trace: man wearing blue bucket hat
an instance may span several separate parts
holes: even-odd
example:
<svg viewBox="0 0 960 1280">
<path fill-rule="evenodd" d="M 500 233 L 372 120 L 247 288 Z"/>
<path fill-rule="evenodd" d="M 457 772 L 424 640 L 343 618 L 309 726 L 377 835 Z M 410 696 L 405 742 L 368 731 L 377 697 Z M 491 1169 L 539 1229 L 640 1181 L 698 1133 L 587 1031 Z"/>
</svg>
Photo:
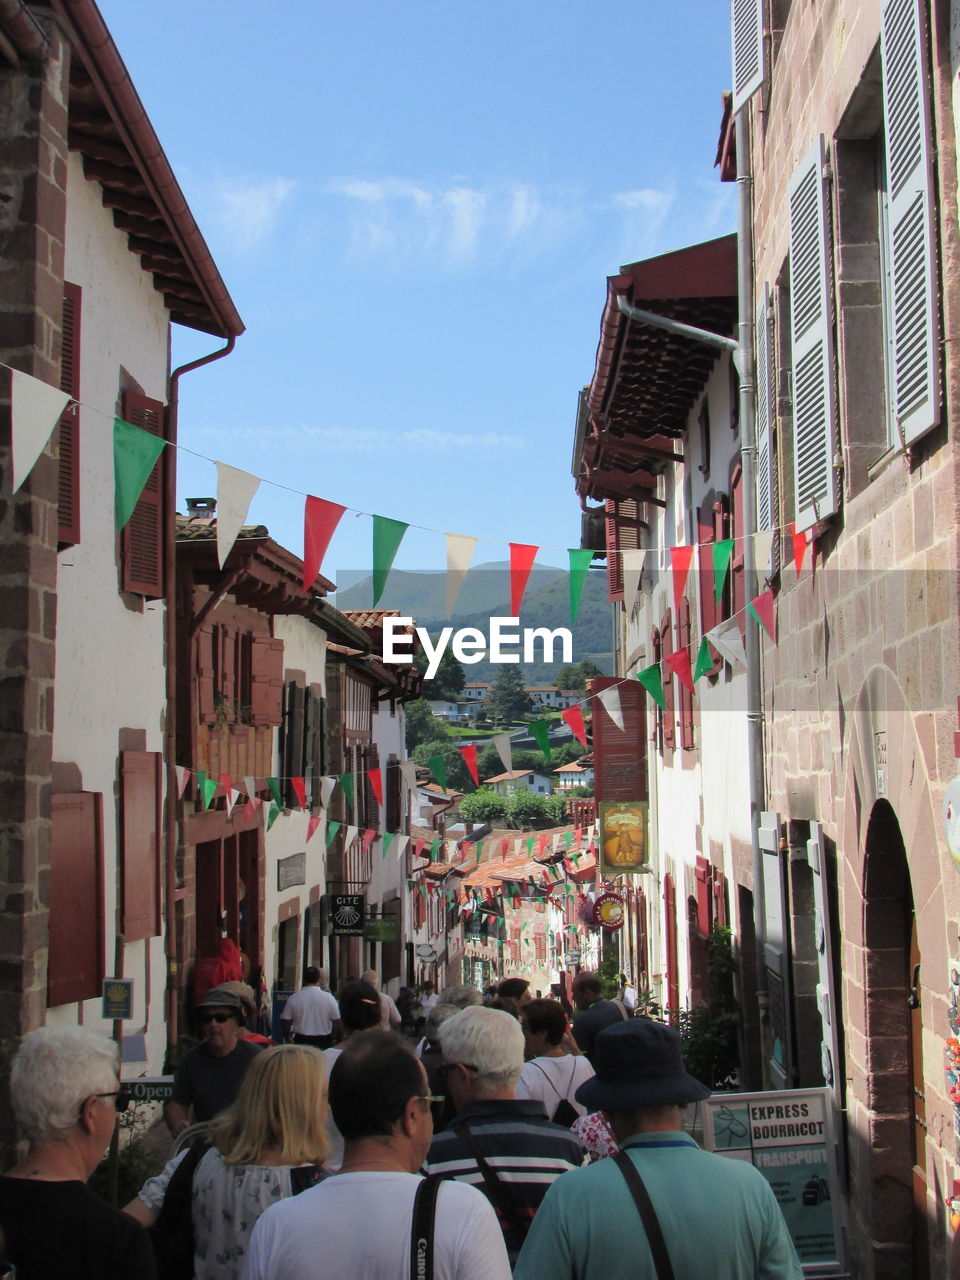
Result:
<svg viewBox="0 0 960 1280">
<path fill-rule="evenodd" d="M 591 1111 L 602 1111 L 621 1149 L 619 1155 L 562 1175 L 549 1188 L 518 1259 L 513 1280 L 607 1280 L 621 1276 L 646 1280 L 802 1280 L 802 1269 L 774 1194 L 764 1177 L 751 1165 L 704 1151 L 682 1128 L 682 1107 L 709 1097 L 710 1090 L 684 1070 L 679 1034 L 671 1027 L 646 1019 L 615 1024 L 599 1033 L 594 1054 L 595 1076 L 581 1085 L 574 1096 Z"/>
</svg>

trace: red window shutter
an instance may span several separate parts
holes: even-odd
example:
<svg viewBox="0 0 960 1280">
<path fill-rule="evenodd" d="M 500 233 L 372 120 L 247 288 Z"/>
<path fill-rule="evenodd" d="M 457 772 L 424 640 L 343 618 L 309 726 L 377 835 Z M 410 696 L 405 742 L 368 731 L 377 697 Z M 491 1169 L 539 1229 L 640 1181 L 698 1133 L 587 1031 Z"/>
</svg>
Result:
<svg viewBox="0 0 960 1280">
<path fill-rule="evenodd" d="M 122 847 L 122 929 L 126 941 L 135 941 L 159 935 L 160 921 L 161 781 L 162 758 L 159 752 L 123 751 L 120 756 Z"/>
<path fill-rule="evenodd" d="M 206 625 L 200 629 L 196 637 L 195 644 L 198 698 L 198 716 L 200 723 L 215 723 L 217 715 L 215 693 L 215 648 L 217 627 Z"/>
<path fill-rule="evenodd" d="M 604 504 L 605 512 L 605 538 L 607 557 L 608 598 L 612 601 L 623 600 L 622 562 L 619 553 L 617 514 L 617 503 L 611 499 L 606 499 Z"/>
<path fill-rule="evenodd" d="M 79 406 L 75 404 L 66 408 L 59 421 L 58 541 L 61 548 L 80 542 L 79 445 Z M 60 387 L 76 401 L 80 399 L 80 341 L 82 292 L 79 286 L 65 282 L 62 309 L 62 334 Z"/>
<path fill-rule="evenodd" d="M 662 661 L 661 665 L 664 697 L 663 724 L 663 746 L 672 750 L 675 745 L 675 711 L 674 690 L 675 678 L 673 672 L 666 663 L 666 659 L 674 652 L 671 613 L 669 609 L 663 616 L 660 628 Z"/>
<path fill-rule="evenodd" d="M 745 616 L 746 600 L 745 596 L 743 500 L 742 469 L 739 462 L 734 465 L 731 475 L 731 527 L 730 536 L 734 538 L 733 553 L 730 564 L 730 608 L 738 623 L 741 633 L 745 633 L 746 620 Z"/>
<path fill-rule="evenodd" d="M 715 539 L 714 511 L 712 504 L 706 503 L 697 512 L 699 579 L 701 632 L 705 634 L 713 628 L 719 620 L 715 599 L 715 586 L 712 545 Z"/>
<path fill-rule="evenodd" d="M 677 928 L 675 888 L 672 875 L 668 872 L 664 877 L 664 888 L 663 892 L 667 990 L 666 997 L 666 1010 L 674 1012 L 679 1009 L 679 981 L 677 959 Z"/>
<path fill-rule="evenodd" d="M 678 680 L 680 708 L 681 749 L 692 749 L 694 745 L 694 717 L 693 694 L 683 683 Z M 692 632 L 689 599 L 685 596 L 681 598 L 678 617 L 678 648 L 687 649 L 693 663 L 695 656 L 691 651 Z"/>
<path fill-rule="evenodd" d="M 713 919 L 720 925 L 726 927 L 728 923 L 725 878 L 723 872 L 717 868 L 713 868 Z"/>
<path fill-rule="evenodd" d="M 102 799 L 98 793 L 80 793 L 52 796 L 49 919 L 48 1002 L 51 1007 L 99 996 L 104 973 Z"/>
<path fill-rule="evenodd" d="M 662 753 L 663 747 L 663 709 L 656 703 L 655 731 L 651 740 L 658 751 Z M 660 631 L 655 627 L 651 633 L 651 664 L 661 664 L 662 650 Z"/>
<path fill-rule="evenodd" d="M 696 898 L 696 923 L 698 932 L 702 937 L 706 937 L 710 934 L 712 915 L 711 907 L 712 887 L 712 868 L 705 858 L 697 855 L 695 868 Z"/>
<path fill-rule="evenodd" d="M 601 801 L 634 801 L 647 799 L 646 744 L 646 690 L 637 682 L 619 682 L 616 677 L 599 677 L 589 681 L 588 690 L 594 695 L 618 684 L 624 725 L 621 732 L 604 711 L 593 715 L 593 747 L 596 800 Z"/>
<path fill-rule="evenodd" d="M 251 643 L 251 723 L 256 726 L 279 726 L 282 722 L 283 666 L 283 640 L 254 636 Z"/>
<path fill-rule="evenodd" d="M 166 518 L 164 471 L 165 459 L 162 453 L 148 479 L 131 517 L 122 533 L 121 582 L 123 589 L 150 598 L 160 598 L 164 593 L 164 541 Z M 123 394 L 122 414 L 125 421 L 161 437 L 164 433 L 164 405 L 132 390 Z"/>
</svg>

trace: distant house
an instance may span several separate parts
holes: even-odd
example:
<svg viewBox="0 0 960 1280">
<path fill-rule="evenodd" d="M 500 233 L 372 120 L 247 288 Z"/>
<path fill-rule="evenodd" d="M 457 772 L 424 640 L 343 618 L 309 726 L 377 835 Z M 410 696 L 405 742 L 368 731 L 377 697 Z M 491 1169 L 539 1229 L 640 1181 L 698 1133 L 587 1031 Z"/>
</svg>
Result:
<svg viewBox="0 0 960 1280">
<path fill-rule="evenodd" d="M 504 796 L 510 795 L 520 790 L 524 790 L 546 795 L 552 794 L 553 786 L 551 779 L 534 771 L 520 770 L 514 770 L 483 780 L 483 785 L 492 789 L 496 794 Z"/>
<path fill-rule="evenodd" d="M 561 766 L 554 771 L 557 789 L 561 792 L 568 791 L 574 787 L 592 785 L 594 781 L 594 774 L 592 756 L 588 755 L 577 760 Z"/>
<path fill-rule="evenodd" d="M 428 705 L 436 718 L 446 720 L 452 722 L 456 722 L 459 714 L 458 709 L 458 703 L 445 700 L 432 700 L 428 699 Z"/>
<path fill-rule="evenodd" d="M 574 704 L 584 696 L 581 692 L 574 690 L 557 690 L 553 685 L 534 685 L 525 687 L 524 691 L 534 705 L 544 706 L 553 708 L 564 709 Z"/>
<path fill-rule="evenodd" d="M 477 703 L 483 702 L 489 697 L 491 689 L 491 684 L 484 682 L 470 682 L 465 685 L 462 691 L 462 695 L 465 700 Z"/>
</svg>

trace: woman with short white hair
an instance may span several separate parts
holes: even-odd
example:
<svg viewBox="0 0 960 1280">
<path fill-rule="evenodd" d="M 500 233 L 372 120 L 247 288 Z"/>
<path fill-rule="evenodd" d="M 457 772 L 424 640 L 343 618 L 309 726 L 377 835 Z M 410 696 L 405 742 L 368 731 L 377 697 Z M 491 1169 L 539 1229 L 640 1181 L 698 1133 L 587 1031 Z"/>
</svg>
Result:
<svg viewBox="0 0 960 1280">
<path fill-rule="evenodd" d="M 83 1027 L 41 1028 L 24 1038 L 12 1063 L 10 1089 L 13 1112 L 29 1147 L 25 1157 L 0 1179 L 0 1255 L 22 1278 L 56 1276 L 58 1280 L 150 1280 L 157 1274 L 148 1235 L 141 1226 L 96 1196 L 85 1186 L 111 1140 L 118 1111 L 124 1110 L 129 1099 L 118 1079 L 119 1054 L 115 1043 Z"/>
</svg>

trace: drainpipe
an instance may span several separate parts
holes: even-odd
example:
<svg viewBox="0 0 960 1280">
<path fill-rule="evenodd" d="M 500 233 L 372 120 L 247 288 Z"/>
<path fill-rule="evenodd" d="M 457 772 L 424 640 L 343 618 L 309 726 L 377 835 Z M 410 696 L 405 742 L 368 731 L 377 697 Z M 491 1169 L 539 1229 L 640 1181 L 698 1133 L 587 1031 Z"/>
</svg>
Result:
<svg viewBox="0 0 960 1280">
<path fill-rule="evenodd" d="M 175 555 L 176 519 L 169 519 L 167 531 L 165 552 L 167 567 L 165 594 L 166 712 L 164 753 L 167 764 L 167 792 L 165 829 L 165 933 L 167 966 L 166 999 L 167 1053 L 169 1059 L 178 1042 L 178 967 L 175 901 L 179 816 L 176 771 L 177 677 L 176 559 Z M 179 367 L 170 374 L 167 413 L 166 437 L 171 446 L 177 445 L 178 433 L 179 380 L 185 374 L 227 356 L 235 347 L 236 335 L 231 333 L 225 347 Z M 166 491 L 174 501 L 175 497 L 176 449 L 172 447 L 165 450 L 164 458 Z"/>
<path fill-rule="evenodd" d="M 736 116 L 737 185 L 738 319 L 739 354 L 735 358 L 740 378 L 739 400 L 741 435 L 745 596 L 752 592 L 756 581 L 755 546 L 752 535 L 756 533 L 756 395 L 755 377 L 752 200 L 753 192 L 748 111 L 742 109 Z M 748 771 L 752 860 L 757 999 L 763 1064 L 768 1061 L 767 1040 L 769 997 L 765 956 L 765 900 L 763 880 L 763 856 L 759 843 L 760 818 L 765 799 L 759 627 L 746 626 Z M 762 1083 L 766 1084 L 766 1069 L 764 1065 Z"/>
</svg>

